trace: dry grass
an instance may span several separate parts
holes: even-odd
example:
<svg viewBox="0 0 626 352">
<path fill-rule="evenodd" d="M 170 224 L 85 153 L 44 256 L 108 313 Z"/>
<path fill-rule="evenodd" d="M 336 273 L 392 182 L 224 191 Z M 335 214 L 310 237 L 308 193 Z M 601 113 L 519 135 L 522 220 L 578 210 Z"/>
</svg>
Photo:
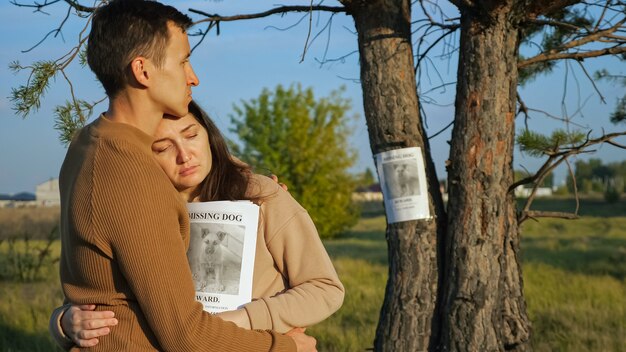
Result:
<svg viewBox="0 0 626 352">
<path fill-rule="evenodd" d="M 25 234 L 34 239 L 45 239 L 53 228 L 58 224 L 59 220 L 60 208 L 55 207 L 19 208 L 0 208 L 0 241 L 15 237 L 23 238 Z"/>
</svg>

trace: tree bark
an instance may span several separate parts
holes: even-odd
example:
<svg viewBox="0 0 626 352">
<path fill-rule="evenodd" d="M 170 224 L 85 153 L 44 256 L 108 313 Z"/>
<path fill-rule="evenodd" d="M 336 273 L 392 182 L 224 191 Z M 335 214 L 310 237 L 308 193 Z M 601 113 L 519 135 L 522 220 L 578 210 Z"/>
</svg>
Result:
<svg viewBox="0 0 626 352">
<path fill-rule="evenodd" d="M 433 219 L 403 222 L 387 225 L 386 237 L 388 244 L 389 274 L 384 301 L 381 311 L 374 344 L 377 351 L 424 351 L 435 344 L 439 323 L 435 320 L 437 295 L 440 282 L 438 260 L 442 251 L 437 246 L 443 242 L 438 233 L 445 225 L 443 203 L 434 166 L 420 117 L 413 61 L 410 24 L 411 20 L 410 0 L 380 0 L 378 1 L 357 2 L 343 1 L 354 18 L 357 31 L 360 56 L 361 79 L 365 114 L 373 154 L 400 148 L 420 146 L 425 162 L 429 193 L 429 206 Z"/>
<path fill-rule="evenodd" d="M 487 1 L 470 8 L 461 8 L 461 29 L 455 119 L 450 153 L 448 218 L 446 260 L 449 265 L 446 270 L 441 349 L 447 351 L 482 351 L 529 350 L 530 325 L 526 312 L 520 264 L 518 259 L 519 243 L 519 230 L 516 218 L 514 196 L 507 191 L 513 180 L 512 160 L 515 130 L 514 120 L 516 104 L 518 31 L 511 19 L 512 1 Z"/>
</svg>

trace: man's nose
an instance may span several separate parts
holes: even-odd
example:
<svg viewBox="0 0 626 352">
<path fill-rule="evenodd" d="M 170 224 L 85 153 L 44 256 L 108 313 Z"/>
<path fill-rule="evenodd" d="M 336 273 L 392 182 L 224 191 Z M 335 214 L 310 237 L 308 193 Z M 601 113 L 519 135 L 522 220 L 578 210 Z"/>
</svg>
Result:
<svg viewBox="0 0 626 352">
<path fill-rule="evenodd" d="M 199 80 L 194 71 L 190 66 L 188 76 L 188 84 L 192 86 L 198 86 L 199 84 Z"/>
</svg>

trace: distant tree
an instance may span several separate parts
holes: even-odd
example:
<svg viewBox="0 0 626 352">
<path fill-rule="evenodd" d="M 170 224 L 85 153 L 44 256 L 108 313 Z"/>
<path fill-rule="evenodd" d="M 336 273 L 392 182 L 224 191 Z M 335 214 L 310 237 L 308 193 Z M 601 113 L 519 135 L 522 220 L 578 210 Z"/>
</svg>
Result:
<svg viewBox="0 0 626 352">
<path fill-rule="evenodd" d="M 592 158 L 587 161 L 580 160 L 575 163 L 574 178 L 567 178 L 567 189 L 572 193 L 576 188 L 580 193 L 587 194 L 604 194 L 606 201 L 616 201 L 620 198 L 620 194 L 626 192 L 626 161 L 614 162 L 604 165 L 601 159 Z"/>
<path fill-rule="evenodd" d="M 377 179 L 373 172 L 370 168 L 366 168 L 366 170 L 362 173 L 358 175 L 357 176 L 358 182 L 358 186 L 361 187 L 368 187 L 376 183 Z"/>
<path fill-rule="evenodd" d="M 316 99 L 311 88 L 302 89 L 299 84 L 286 89 L 279 85 L 274 91 L 264 89 L 258 98 L 242 102 L 234 107 L 235 112 L 231 117 L 231 121 L 242 145 L 234 148 L 243 160 L 258 168 L 264 168 L 279 176 L 289 187 L 290 192 L 309 212 L 317 227 L 321 237 L 330 239 L 355 224 L 359 216 L 357 207 L 352 203 L 351 196 L 356 186 L 356 178 L 347 171 L 356 161 L 356 152 L 347 146 L 347 142 L 350 131 L 349 126 L 351 102 L 341 96 L 343 89 L 334 91 L 327 97 Z"/>
</svg>

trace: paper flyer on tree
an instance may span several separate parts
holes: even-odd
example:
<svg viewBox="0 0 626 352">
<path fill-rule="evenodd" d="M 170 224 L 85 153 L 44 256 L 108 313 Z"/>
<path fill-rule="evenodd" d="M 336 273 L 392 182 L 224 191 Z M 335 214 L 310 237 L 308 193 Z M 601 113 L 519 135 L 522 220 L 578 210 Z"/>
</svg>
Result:
<svg viewBox="0 0 626 352">
<path fill-rule="evenodd" d="M 428 195 L 424 164 L 421 148 L 417 147 L 412 147 L 383 152 L 375 155 L 376 165 L 384 200 L 388 223 L 393 223 L 421 219 L 426 219 L 431 217 L 428 204 Z"/>
<path fill-rule="evenodd" d="M 190 244 L 187 254 L 196 290 L 196 300 L 202 303 L 205 311 L 212 313 L 217 313 L 229 310 L 234 310 L 251 301 L 253 274 L 259 212 L 259 207 L 251 202 L 247 201 L 215 201 L 213 202 L 204 202 L 188 203 L 187 207 L 190 219 Z"/>
</svg>

